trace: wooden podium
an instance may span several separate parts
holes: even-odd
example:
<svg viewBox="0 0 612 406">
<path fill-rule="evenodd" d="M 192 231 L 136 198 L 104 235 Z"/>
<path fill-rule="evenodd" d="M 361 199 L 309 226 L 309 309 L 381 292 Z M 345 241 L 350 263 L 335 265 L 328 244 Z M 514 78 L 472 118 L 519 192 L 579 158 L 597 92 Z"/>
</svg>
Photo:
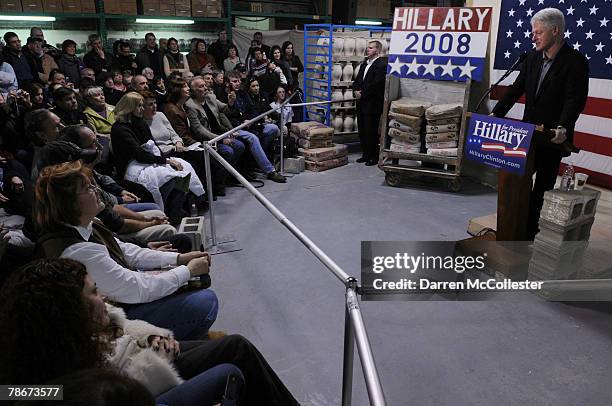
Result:
<svg viewBox="0 0 612 406">
<path fill-rule="evenodd" d="M 534 161 L 537 149 L 546 146 L 561 150 L 566 153 L 579 152 L 579 148 L 567 141 L 561 144 L 554 144 L 549 141 L 555 135 L 553 130 L 546 129 L 540 125 L 535 128 L 529 150 L 524 175 L 511 174 L 500 170 L 498 174 L 498 192 L 496 241 L 525 241 L 529 239 L 527 226 L 531 191 L 533 186 L 532 180 L 534 169 Z"/>
</svg>

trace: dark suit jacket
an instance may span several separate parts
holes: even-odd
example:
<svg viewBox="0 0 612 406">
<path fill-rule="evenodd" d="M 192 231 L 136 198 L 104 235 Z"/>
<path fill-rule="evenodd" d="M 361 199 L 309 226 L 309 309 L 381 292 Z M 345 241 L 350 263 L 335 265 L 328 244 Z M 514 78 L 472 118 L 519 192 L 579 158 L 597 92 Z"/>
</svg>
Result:
<svg viewBox="0 0 612 406">
<path fill-rule="evenodd" d="M 358 113 L 373 115 L 378 115 L 382 114 L 384 99 L 384 95 L 385 81 L 387 69 L 387 58 L 379 57 L 372 64 L 364 79 L 364 73 L 367 63 L 365 58 L 361 65 L 357 77 L 352 86 L 353 90 L 361 91 L 361 97 L 357 103 Z"/>
<path fill-rule="evenodd" d="M 525 61 L 518 77 L 494 108 L 493 113 L 499 117 L 504 117 L 521 95 L 525 94 L 525 106 L 523 121 L 535 124 L 542 124 L 547 128 L 555 129 L 558 125 L 566 128 L 568 141 L 572 142 L 575 123 L 585 106 L 588 94 L 589 76 L 587 59 L 580 53 L 565 43 L 557 54 L 544 79 L 536 96 L 536 91 L 543 60 L 543 52 L 533 52 L 529 54 Z"/>
</svg>

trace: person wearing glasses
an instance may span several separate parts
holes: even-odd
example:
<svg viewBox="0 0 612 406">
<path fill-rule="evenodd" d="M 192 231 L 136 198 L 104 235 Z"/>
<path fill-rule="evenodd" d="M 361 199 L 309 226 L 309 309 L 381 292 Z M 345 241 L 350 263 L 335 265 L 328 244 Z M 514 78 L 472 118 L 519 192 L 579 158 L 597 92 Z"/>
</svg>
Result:
<svg viewBox="0 0 612 406">
<path fill-rule="evenodd" d="M 111 231 L 95 218 L 105 207 L 93 182 L 91 170 L 78 161 L 45 167 L 41 172 L 36 187 L 35 219 L 37 224 L 44 233 L 37 242 L 39 256 L 47 258 L 66 258 L 81 262 L 102 293 L 112 301 L 122 306 L 129 319 L 141 319 L 158 326 L 172 330 L 178 339 L 200 339 L 206 336 L 217 315 L 218 303 L 215 293 L 210 288 L 177 293 L 191 278 L 209 274 L 210 256 L 205 252 L 194 251 L 182 254 L 142 248 L 115 238 Z"/>
</svg>

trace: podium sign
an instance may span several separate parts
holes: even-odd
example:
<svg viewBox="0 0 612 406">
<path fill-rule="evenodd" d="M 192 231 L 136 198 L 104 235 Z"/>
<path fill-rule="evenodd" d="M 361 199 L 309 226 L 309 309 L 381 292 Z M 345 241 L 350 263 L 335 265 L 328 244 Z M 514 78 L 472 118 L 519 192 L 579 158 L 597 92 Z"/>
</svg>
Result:
<svg viewBox="0 0 612 406">
<path fill-rule="evenodd" d="M 401 77 L 456 81 L 481 80 L 483 75 L 492 13 L 492 7 L 419 7 L 415 8 L 401 7 L 395 9 L 389 53 L 388 73 Z"/>
<path fill-rule="evenodd" d="M 465 154 L 471 160 L 482 163 L 512 174 L 523 175 L 526 167 L 528 154 L 533 133 L 535 129 L 535 125 L 527 123 L 478 114 L 471 114 L 471 118 L 466 139 Z"/>
</svg>

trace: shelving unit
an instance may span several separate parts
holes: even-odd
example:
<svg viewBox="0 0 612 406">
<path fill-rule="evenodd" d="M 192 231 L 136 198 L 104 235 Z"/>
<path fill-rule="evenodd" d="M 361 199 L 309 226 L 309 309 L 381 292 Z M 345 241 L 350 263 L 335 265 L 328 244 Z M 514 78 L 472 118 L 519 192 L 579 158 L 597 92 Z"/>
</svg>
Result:
<svg viewBox="0 0 612 406">
<path fill-rule="evenodd" d="M 369 40 L 377 39 L 383 41 L 383 51 L 387 51 L 390 38 L 391 28 L 386 27 L 322 24 L 306 24 L 304 30 L 304 93 L 306 102 L 332 100 L 341 100 L 340 93 L 343 99 L 353 98 L 352 89 L 353 80 L 357 77 L 359 65 L 365 59 L 365 49 Z M 335 128 L 335 134 L 348 143 L 356 142 L 357 127 L 355 105 L 353 100 L 350 106 L 343 104 L 330 104 L 322 106 L 304 106 L 304 117 L 309 120 L 319 121 Z M 352 42 L 361 41 L 362 46 L 346 47 L 339 45 L 347 39 Z M 339 68 L 342 72 L 349 63 L 354 71 L 348 76 L 338 75 Z M 334 78 L 334 66 L 336 70 L 336 77 Z M 350 91 L 350 96 L 345 94 Z"/>
</svg>

